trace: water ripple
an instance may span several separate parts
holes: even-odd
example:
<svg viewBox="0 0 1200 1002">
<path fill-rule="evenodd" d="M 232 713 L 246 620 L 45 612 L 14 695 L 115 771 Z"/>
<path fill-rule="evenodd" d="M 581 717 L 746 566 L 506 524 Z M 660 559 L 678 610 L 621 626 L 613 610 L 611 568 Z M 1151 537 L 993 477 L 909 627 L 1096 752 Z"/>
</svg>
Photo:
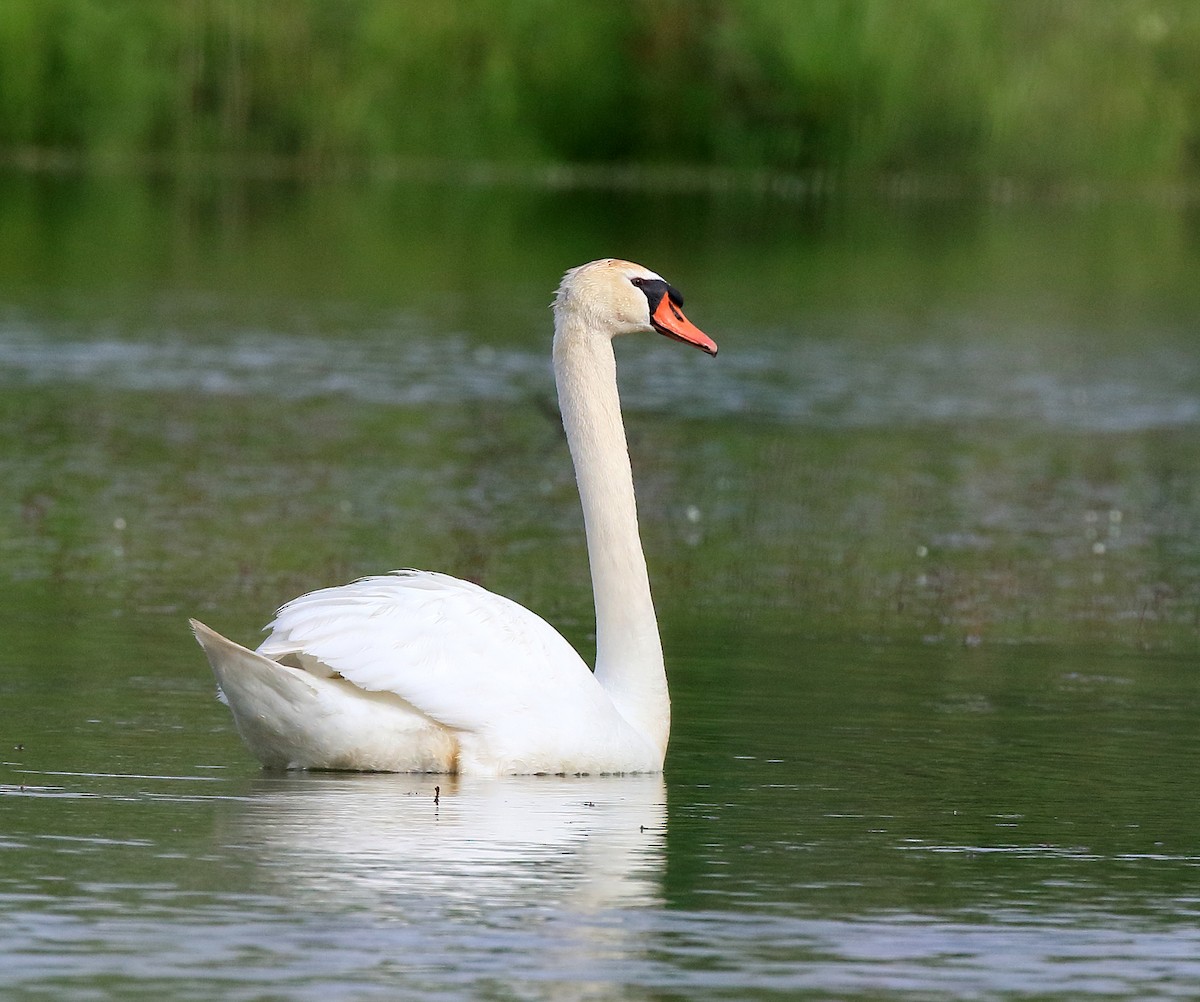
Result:
<svg viewBox="0 0 1200 1002">
<path fill-rule="evenodd" d="M 822 427 L 878 427 L 1000 421 L 1047 425 L 1061 429 L 1124 432 L 1200 425 L 1200 364 L 1194 354 L 1167 343 L 1133 353 L 1078 358 L 1055 348 L 1056 338 L 1023 352 L 987 338 L 866 341 L 862 338 L 803 339 L 778 331 L 743 349 L 735 332 L 717 362 L 665 345 L 620 349 L 621 380 L 626 406 L 706 418 L 745 416 Z M 545 351 L 491 346 L 463 333 L 432 337 L 422 328 L 367 330 L 352 339 L 295 336 L 269 331 L 243 331 L 227 343 L 199 343 L 181 335 L 141 341 L 103 335 L 93 339 L 61 339 L 25 325 L 0 324 L 0 385 L 75 382 L 130 391 L 255 395 L 289 399 L 336 395 L 385 405 L 414 406 L 471 401 L 514 401 L 553 392 Z"/>
</svg>

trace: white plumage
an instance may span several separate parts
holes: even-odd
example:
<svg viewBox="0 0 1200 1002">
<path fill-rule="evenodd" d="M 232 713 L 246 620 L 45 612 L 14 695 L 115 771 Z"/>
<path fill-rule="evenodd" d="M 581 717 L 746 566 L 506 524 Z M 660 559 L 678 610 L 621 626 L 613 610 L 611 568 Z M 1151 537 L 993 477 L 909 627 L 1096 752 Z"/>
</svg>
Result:
<svg viewBox="0 0 1200 1002">
<path fill-rule="evenodd" d="M 631 473 L 618 402 L 611 339 L 618 334 L 655 330 L 715 353 L 716 345 L 681 315 L 678 294 L 657 275 L 629 262 L 606 259 L 567 272 L 555 302 L 554 363 L 560 401 L 583 504 L 597 615 L 597 666 L 594 674 L 564 638 L 541 618 L 513 601 L 442 573 L 404 570 L 302 595 L 281 608 L 259 650 L 249 651 L 193 620 L 192 625 L 247 746 L 267 767 L 479 774 L 656 772 L 662 767 L 669 730 L 669 698 L 652 601 L 638 534 Z"/>
</svg>

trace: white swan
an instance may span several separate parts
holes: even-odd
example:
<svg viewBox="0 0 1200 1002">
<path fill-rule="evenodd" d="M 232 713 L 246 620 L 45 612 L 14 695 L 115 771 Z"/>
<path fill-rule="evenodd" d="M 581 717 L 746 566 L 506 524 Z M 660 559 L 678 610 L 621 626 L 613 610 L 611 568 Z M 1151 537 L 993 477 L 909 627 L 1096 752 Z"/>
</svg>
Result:
<svg viewBox="0 0 1200 1002">
<path fill-rule="evenodd" d="M 230 641 L 193 619 L 191 623 L 244 741 L 265 767 L 489 775 L 547 773 L 579 774 L 657 772 L 663 767 L 670 726 L 670 705 L 660 640 L 638 531 L 632 475 L 619 405 L 612 337 L 653 330 L 716 354 L 717 345 L 682 315 L 682 296 L 658 275 L 630 262 L 604 258 L 566 272 L 554 302 L 553 363 L 562 416 L 581 497 L 595 601 L 597 653 L 594 674 L 560 634 L 534 613 L 481 587 L 443 574 L 407 570 L 305 594 L 280 609 L 257 653 Z"/>
</svg>

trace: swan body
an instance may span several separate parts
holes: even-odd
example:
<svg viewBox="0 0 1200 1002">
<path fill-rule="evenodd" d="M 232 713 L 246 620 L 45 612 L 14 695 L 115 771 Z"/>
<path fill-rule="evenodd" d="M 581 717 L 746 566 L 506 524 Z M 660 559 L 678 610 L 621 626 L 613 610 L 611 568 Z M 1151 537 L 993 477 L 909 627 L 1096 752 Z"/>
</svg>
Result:
<svg viewBox="0 0 1200 1002">
<path fill-rule="evenodd" d="M 560 404 L 583 507 L 596 610 L 597 657 L 594 673 L 560 634 L 532 611 L 474 584 L 441 573 L 403 570 L 305 594 L 282 607 L 257 651 L 250 650 L 191 620 L 244 742 L 265 767 L 447 773 L 468 775 L 642 773 L 662 771 L 670 727 L 670 705 L 663 656 L 638 529 L 632 475 L 620 412 L 612 338 L 652 330 L 715 354 L 717 346 L 682 314 L 682 296 L 655 273 L 626 261 L 605 258 L 566 272 L 555 299 L 554 369 Z"/>
</svg>

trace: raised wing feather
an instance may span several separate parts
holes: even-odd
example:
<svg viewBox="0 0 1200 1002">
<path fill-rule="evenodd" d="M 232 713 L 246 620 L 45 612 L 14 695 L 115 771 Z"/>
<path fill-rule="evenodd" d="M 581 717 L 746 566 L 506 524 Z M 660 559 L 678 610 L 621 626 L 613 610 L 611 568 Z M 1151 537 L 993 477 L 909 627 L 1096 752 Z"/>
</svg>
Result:
<svg viewBox="0 0 1200 1002">
<path fill-rule="evenodd" d="M 525 607 L 472 584 L 446 575 L 419 571 L 399 571 L 303 595 L 281 608 L 258 652 L 277 660 L 287 660 L 317 674 L 337 674 L 364 690 L 392 692 L 438 723 L 457 731 L 477 734 L 502 745 L 507 734 L 526 742 L 540 732 L 551 746 L 575 733 L 623 725 L 611 702 L 580 657 L 558 632 Z"/>
</svg>

